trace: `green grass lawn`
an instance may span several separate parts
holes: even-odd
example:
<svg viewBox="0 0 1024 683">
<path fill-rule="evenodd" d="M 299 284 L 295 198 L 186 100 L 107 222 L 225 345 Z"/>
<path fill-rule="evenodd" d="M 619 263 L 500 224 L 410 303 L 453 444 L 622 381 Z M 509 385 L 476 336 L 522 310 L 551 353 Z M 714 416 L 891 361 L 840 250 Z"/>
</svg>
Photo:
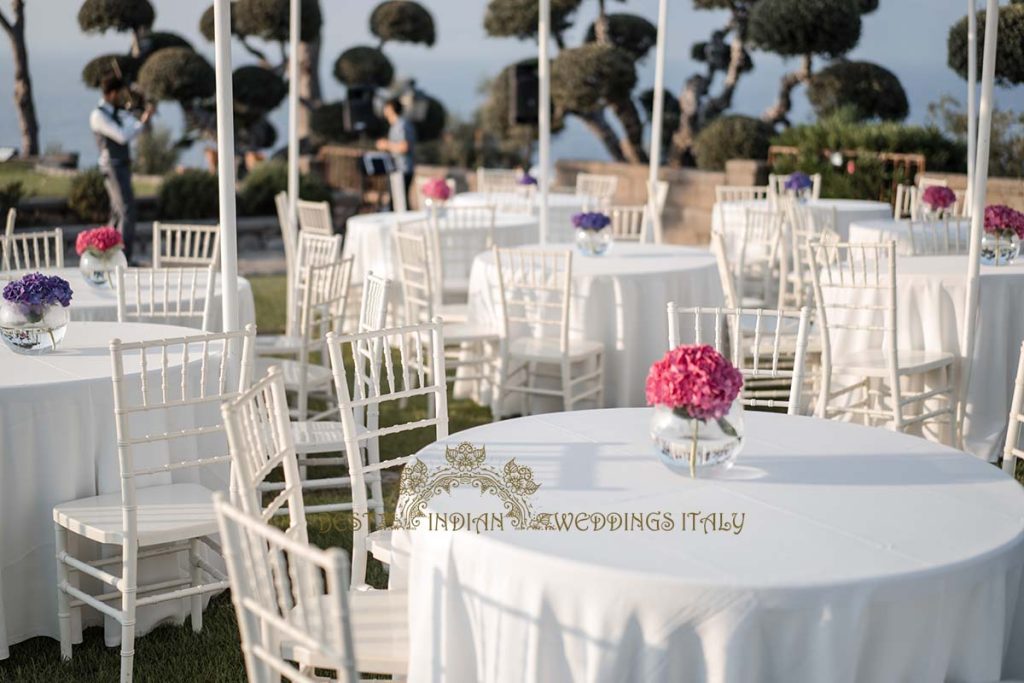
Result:
<svg viewBox="0 0 1024 683">
<path fill-rule="evenodd" d="M 214 598 L 205 612 L 202 633 L 193 633 L 190 624 L 163 626 L 136 640 L 135 679 L 141 683 L 245 681 L 245 674 L 230 596 L 225 593 Z M 119 649 L 104 646 L 102 628 L 85 630 L 83 643 L 74 647 L 71 662 L 61 662 L 58 642 L 48 638 L 35 638 L 12 647 L 10 659 L 0 662 L 0 682 L 35 683 L 94 681 L 117 681 L 119 673 Z M 285 315 L 284 276 L 250 277 L 255 300 L 258 326 L 261 332 L 269 333 L 283 330 Z M 351 533 L 343 530 L 352 526 L 344 522 L 347 513 L 324 513 L 307 516 L 311 541 L 323 547 L 339 546 L 351 551 Z M 411 454 L 432 441 L 432 429 L 386 436 L 381 441 L 381 457 L 388 458 Z M 450 431 L 455 432 L 491 421 L 490 412 L 468 401 L 455 401 L 449 398 Z M 406 410 L 382 410 L 382 426 L 427 416 L 425 400 L 411 401 Z M 379 587 L 386 587 L 386 576 L 379 564 L 370 561 L 368 582 Z M 398 488 L 396 475 L 384 481 L 389 510 L 393 510 Z M 327 491 L 307 496 L 307 503 L 314 504 L 329 498 L 336 500 L 344 493 Z M 325 469 L 321 476 L 337 475 Z"/>
<path fill-rule="evenodd" d="M 63 175 L 50 175 L 36 171 L 33 164 L 23 161 L 11 161 L 0 164 L 0 187 L 13 182 L 22 182 L 25 197 L 68 197 L 71 185 L 72 177 Z M 132 184 L 137 196 L 155 195 L 158 189 L 158 184 L 148 180 L 141 180 L 135 179 Z"/>
</svg>

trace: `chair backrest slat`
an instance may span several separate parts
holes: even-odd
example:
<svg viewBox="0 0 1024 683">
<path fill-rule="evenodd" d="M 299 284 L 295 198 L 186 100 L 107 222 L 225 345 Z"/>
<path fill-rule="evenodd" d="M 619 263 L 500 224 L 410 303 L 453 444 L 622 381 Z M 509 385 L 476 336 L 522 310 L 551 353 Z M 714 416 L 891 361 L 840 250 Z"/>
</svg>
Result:
<svg viewBox="0 0 1024 683">
<path fill-rule="evenodd" d="M 64 267 L 64 246 L 62 229 L 56 228 L 51 230 L 17 233 L 13 233 L 13 214 L 8 213 L 8 230 L 2 238 L 0 253 L 2 260 L 2 269 L 6 271 L 21 271 L 30 270 L 34 271 Z"/>
<path fill-rule="evenodd" d="M 118 322 L 151 322 L 186 326 L 210 331 L 212 327 L 212 318 L 216 273 L 215 268 L 211 266 L 207 268 L 118 268 L 115 279 L 118 317 Z"/>
<path fill-rule="evenodd" d="M 181 267 L 202 267 L 217 266 L 219 259 L 220 225 L 173 224 L 153 222 L 153 243 L 152 264 L 154 268 Z"/>
<path fill-rule="evenodd" d="M 582 173 L 576 175 L 575 191 L 576 195 L 586 198 L 592 209 L 607 208 L 613 202 L 618 186 L 618 177 L 613 175 Z"/>
<path fill-rule="evenodd" d="M 478 167 L 476 171 L 477 184 L 476 189 L 479 193 L 490 194 L 515 193 L 519 188 L 519 176 L 515 170 L 507 169 L 497 169 Z"/>
<path fill-rule="evenodd" d="M 557 340 L 563 353 L 568 351 L 572 268 L 572 250 L 546 251 L 527 249 L 506 249 L 494 247 L 494 256 L 501 314 L 501 337 L 506 340 L 521 336 Z"/>
<path fill-rule="evenodd" d="M 300 232 L 308 232 L 320 235 L 329 236 L 334 235 L 333 223 L 330 203 L 326 201 L 312 201 L 299 199 L 297 203 L 297 216 Z"/>
<path fill-rule="evenodd" d="M 624 206 L 625 205 L 611 206 L 610 214 L 612 233 L 616 241 L 627 241 L 646 242 L 648 215 L 648 207 L 644 205 Z"/>
</svg>

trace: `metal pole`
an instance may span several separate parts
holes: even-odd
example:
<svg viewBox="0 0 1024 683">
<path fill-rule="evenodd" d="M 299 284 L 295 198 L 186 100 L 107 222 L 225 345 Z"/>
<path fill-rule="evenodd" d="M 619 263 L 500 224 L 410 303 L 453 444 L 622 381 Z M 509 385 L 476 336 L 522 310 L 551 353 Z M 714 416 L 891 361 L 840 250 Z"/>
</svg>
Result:
<svg viewBox="0 0 1024 683">
<path fill-rule="evenodd" d="M 550 0 L 540 0 L 539 5 L 538 32 L 538 59 L 539 95 L 538 101 L 539 153 L 539 188 L 540 192 L 539 213 L 539 235 L 541 244 L 547 244 L 549 228 L 548 201 L 550 178 L 549 178 L 551 125 L 550 116 L 550 63 L 549 59 L 550 29 Z"/>
<path fill-rule="evenodd" d="M 298 235 L 297 216 L 297 205 L 299 190 L 299 143 L 298 128 L 299 104 L 299 51 L 301 27 L 301 0 L 290 0 L 289 52 L 288 73 L 289 84 L 288 105 L 288 173 L 287 182 L 288 204 L 288 218 L 292 226 L 291 235 Z"/>
<path fill-rule="evenodd" d="M 960 398 L 958 408 L 959 439 L 961 447 L 965 445 L 963 433 L 967 412 L 966 400 L 971 374 L 975 341 L 980 281 L 980 245 L 982 236 L 988 175 L 996 51 L 999 9 L 997 0 L 987 0 L 982 77 L 974 184 L 971 193 L 971 240 L 968 265 L 967 290 L 961 344 L 962 351 L 960 381 Z"/>
<path fill-rule="evenodd" d="M 665 38 L 667 30 L 667 0 L 659 0 L 656 48 L 655 72 L 652 121 L 649 158 L 650 162 L 648 186 L 648 212 L 653 225 L 654 241 L 659 244 L 663 242 L 663 228 L 661 216 L 657 204 L 657 184 L 660 165 L 663 130 L 663 124 L 665 65 Z"/>
<path fill-rule="evenodd" d="M 239 329 L 237 297 L 238 293 L 237 273 L 235 153 L 234 145 L 232 67 L 231 58 L 230 0 L 214 0 L 216 98 L 220 236 L 221 270 L 222 324 L 224 332 Z"/>
<path fill-rule="evenodd" d="M 976 0 L 968 0 L 968 28 L 967 41 L 968 61 L 967 94 L 967 186 L 965 194 L 965 207 L 971 207 L 974 177 L 975 177 L 975 159 L 977 144 L 977 20 L 977 5 Z"/>
</svg>

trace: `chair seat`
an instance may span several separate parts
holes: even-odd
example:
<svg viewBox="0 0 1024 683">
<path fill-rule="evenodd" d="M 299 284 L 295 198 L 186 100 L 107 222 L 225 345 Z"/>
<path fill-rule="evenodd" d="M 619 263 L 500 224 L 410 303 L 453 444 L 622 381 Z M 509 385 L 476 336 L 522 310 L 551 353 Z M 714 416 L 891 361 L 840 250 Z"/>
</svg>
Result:
<svg viewBox="0 0 1024 683">
<path fill-rule="evenodd" d="M 467 342 L 497 340 L 499 336 L 498 330 L 491 326 L 477 323 L 465 322 L 450 323 L 446 322 L 444 326 L 444 340 L 446 345 L 452 345 Z"/>
<path fill-rule="evenodd" d="M 559 341 L 554 339 L 544 339 L 528 337 L 521 337 L 510 341 L 508 348 L 509 355 L 517 359 L 542 362 L 558 362 L 562 357 Z M 585 358 L 602 352 L 604 348 L 603 343 L 587 340 L 570 339 L 567 355 L 572 360 Z"/>
<path fill-rule="evenodd" d="M 352 590 L 348 594 L 355 659 L 358 672 L 404 675 L 408 667 L 409 636 L 408 631 L 408 593 L 404 591 L 386 590 Z M 330 663 L 318 661 L 305 648 L 284 642 L 281 647 L 285 657 L 305 664 L 326 665 Z M 325 603 L 322 611 L 329 624 L 339 623 L 340 619 L 332 614 L 334 610 L 333 602 L 326 595 L 318 599 Z M 302 623 L 300 611 L 303 606 L 297 605 L 292 613 L 298 623 Z"/>
<path fill-rule="evenodd" d="M 392 535 L 390 529 L 381 529 L 367 534 L 367 548 L 370 554 L 376 559 L 386 565 L 390 566 L 393 562 Z"/>
<path fill-rule="evenodd" d="M 304 338 L 285 335 L 258 335 L 255 340 L 255 351 L 257 356 L 291 355 L 293 356 L 299 354 L 305 341 Z"/>
<path fill-rule="evenodd" d="M 301 362 L 294 360 L 264 357 L 255 359 L 255 376 L 264 376 L 270 368 L 275 365 L 280 367 L 286 388 L 290 390 L 298 390 L 302 375 L 303 367 Z M 330 369 L 319 364 L 306 364 L 306 374 L 307 390 L 329 384 L 332 378 Z"/>
<path fill-rule="evenodd" d="M 201 537 L 217 533 L 217 523 L 212 501 L 213 491 L 197 484 L 183 483 L 148 487 L 141 487 L 136 489 L 139 546 L 149 546 Z M 55 522 L 73 532 L 96 542 L 123 545 L 121 492 L 119 492 L 70 501 L 53 507 L 53 517 Z"/>
<path fill-rule="evenodd" d="M 837 358 L 833 363 L 833 370 L 839 374 L 853 374 L 865 377 L 887 377 L 889 373 L 888 364 L 888 354 L 880 350 L 865 350 L 848 353 L 837 353 Z M 954 364 L 954 355 L 947 352 L 911 350 L 897 350 L 898 371 L 901 375 L 922 373 L 942 368 Z"/>
<path fill-rule="evenodd" d="M 294 421 L 290 423 L 297 454 L 304 454 L 345 451 L 345 447 L 343 430 L 341 421 Z M 360 423 L 357 427 L 357 433 L 364 433 L 368 430 Z"/>
</svg>

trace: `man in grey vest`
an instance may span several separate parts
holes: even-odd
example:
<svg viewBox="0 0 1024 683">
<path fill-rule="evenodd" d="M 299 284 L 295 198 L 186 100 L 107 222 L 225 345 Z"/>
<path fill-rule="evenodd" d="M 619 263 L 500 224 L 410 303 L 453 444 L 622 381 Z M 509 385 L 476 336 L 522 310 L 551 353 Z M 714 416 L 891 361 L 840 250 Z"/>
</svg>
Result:
<svg viewBox="0 0 1024 683">
<path fill-rule="evenodd" d="M 102 99 L 90 118 L 90 127 L 96 138 L 99 150 L 99 166 L 105 176 L 105 185 L 111 204 L 111 222 L 121 233 L 124 240 L 126 257 L 131 263 L 136 229 L 136 205 L 131 183 L 132 173 L 130 143 L 140 133 L 152 114 L 152 109 L 147 108 L 138 119 L 130 112 L 121 107 L 122 93 L 124 86 L 120 78 L 109 75 L 101 81 Z"/>
<path fill-rule="evenodd" d="M 409 206 L 410 189 L 415 171 L 415 163 L 414 159 L 416 136 L 415 128 L 403 115 L 403 107 L 401 101 L 396 98 L 388 101 L 384 106 L 383 113 L 389 126 L 388 137 L 377 140 L 376 145 L 376 150 L 389 152 L 393 157 L 396 169 L 402 173 L 405 187 L 406 205 Z"/>
</svg>

